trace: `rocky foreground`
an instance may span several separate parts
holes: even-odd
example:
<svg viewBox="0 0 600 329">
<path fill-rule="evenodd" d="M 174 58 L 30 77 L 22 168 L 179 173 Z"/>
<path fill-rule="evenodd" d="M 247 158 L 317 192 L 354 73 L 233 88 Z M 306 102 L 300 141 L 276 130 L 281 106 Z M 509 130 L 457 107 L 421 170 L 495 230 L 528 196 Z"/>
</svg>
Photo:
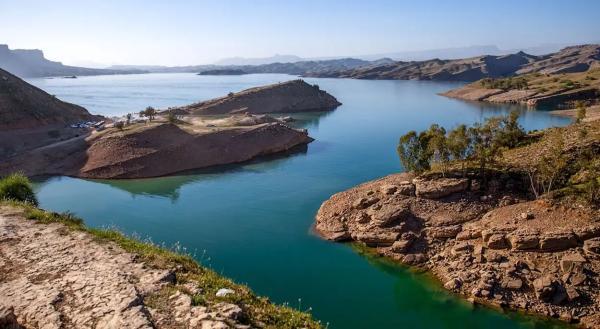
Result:
<svg viewBox="0 0 600 329">
<path fill-rule="evenodd" d="M 443 282 L 446 289 L 459 293 L 474 301 L 502 306 L 560 318 L 569 322 L 578 322 L 588 327 L 600 328 L 600 286 L 598 280 L 600 269 L 600 214 L 588 208 L 554 205 L 546 201 L 527 201 L 511 189 L 520 183 L 509 176 L 498 177 L 491 182 L 487 190 L 481 190 L 482 182 L 476 179 L 462 178 L 437 178 L 431 179 L 415 178 L 408 174 L 396 174 L 364 184 L 334 195 L 321 206 L 316 217 L 316 231 L 324 238 L 335 241 L 357 241 L 375 249 L 381 254 L 408 265 L 418 266 L 431 271 Z"/>
<path fill-rule="evenodd" d="M 180 264 L 172 263 L 168 257 L 179 257 L 151 247 L 142 246 L 142 250 L 154 250 L 154 254 L 148 255 L 125 251 L 119 244 L 59 222 L 39 223 L 40 219 L 26 219 L 22 208 L 0 205 L 0 328 L 209 328 L 216 329 L 321 327 L 305 314 L 273 305 L 266 300 L 252 295 L 246 287 L 236 285 L 212 272 L 187 264 L 183 258 Z M 135 241 L 119 240 L 127 245 L 134 245 Z"/>
</svg>

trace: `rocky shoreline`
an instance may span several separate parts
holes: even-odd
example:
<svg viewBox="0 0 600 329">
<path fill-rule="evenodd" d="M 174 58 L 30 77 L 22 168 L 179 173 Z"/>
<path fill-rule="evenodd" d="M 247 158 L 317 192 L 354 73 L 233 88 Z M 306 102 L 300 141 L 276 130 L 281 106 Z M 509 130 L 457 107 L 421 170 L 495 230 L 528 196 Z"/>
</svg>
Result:
<svg viewBox="0 0 600 329">
<path fill-rule="evenodd" d="M 505 177 L 494 179 L 487 190 L 482 190 L 482 182 L 475 178 L 416 178 L 409 174 L 394 174 L 334 195 L 321 206 L 316 217 L 315 231 L 326 239 L 334 241 L 356 241 L 374 249 L 380 254 L 407 265 L 420 267 L 433 273 L 447 289 L 460 294 L 472 301 L 554 317 L 593 328 L 600 328 L 600 288 L 597 277 L 600 272 L 600 217 L 598 212 L 576 206 L 570 207 L 555 205 L 545 201 L 529 201 L 512 190 L 519 184 L 514 178 Z"/>
</svg>

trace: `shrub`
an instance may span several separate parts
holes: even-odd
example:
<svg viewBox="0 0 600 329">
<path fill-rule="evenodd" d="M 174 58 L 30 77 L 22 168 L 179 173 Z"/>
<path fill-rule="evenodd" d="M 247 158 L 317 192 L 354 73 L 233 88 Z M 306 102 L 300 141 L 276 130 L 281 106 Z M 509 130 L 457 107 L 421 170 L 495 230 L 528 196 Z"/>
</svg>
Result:
<svg viewBox="0 0 600 329">
<path fill-rule="evenodd" d="M 36 206 L 38 205 L 38 202 L 29 179 L 25 176 L 21 174 L 12 174 L 0 180 L 0 200 L 10 200 L 26 202 Z"/>
<path fill-rule="evenodd" d="M 167 119 L 169 123 L 171 123 L 175 124 L 179 122 L 179 121 L 176 114 L 172 111 L 169 111 L 167 114 Z"/>
<path fill-rule="evenodd" d="M 120 130 L 123 130 L 124 126 L 124 122 L 120 121 L 119 121 L 115 123 L 114 126 L 116 128 Z"/>
</svg>

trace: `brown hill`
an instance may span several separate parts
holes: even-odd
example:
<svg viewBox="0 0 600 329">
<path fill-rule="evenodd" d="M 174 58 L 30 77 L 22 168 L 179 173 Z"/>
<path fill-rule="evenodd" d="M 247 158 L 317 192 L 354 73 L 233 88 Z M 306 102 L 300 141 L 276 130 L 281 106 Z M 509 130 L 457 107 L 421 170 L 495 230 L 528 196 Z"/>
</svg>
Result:
<svg viewBox="0 0 600 329">
<path fill-rule="evenodd" d="M 19 78 L 1 69 L 0 70 L 0 130 L 37 128 L 48 125 L 61 124 L 65 125 L 81 121 L 87 121 L 98 119 L 82 107 L 62 101 L 38 88 L 31 85 Z"/>
<path fill-rule="evenodd" d="M 336 98 L 324 91 L 319 89 L 318 85 L 311 85 L 302 80 L 294 80 L 280 83 L 248 89 L 235 93 L 231 93 L 227 96 L 197 103 L 173 109 L 176 113 L 186 115 L 206 115 L 242 113 L 260 114 L 267 113 L 282 113 L 332 110 L 341 104 Z"/>
<path fill-rule="evenodd" d="M 332 71 L 309 74 L 309 76 L 366 79 L 417 80 L 460 81 L 474 81 L 485 78 L 495 78 L 513 76 L 517 74 L 535 72 L 548 73 L 584 72 L 600 63 L 600 45 L 583 45 L 579 46 L 568 47 L 556 53 L 543 56 L 535 56 L 520 52 L 513 54 L 497 56 L 489 55 L 463 59 L 451 60 L 431 59 L 433 60 L 389 63 L 381 65 L 374 65 L 347 70 Z"/>
</svg>

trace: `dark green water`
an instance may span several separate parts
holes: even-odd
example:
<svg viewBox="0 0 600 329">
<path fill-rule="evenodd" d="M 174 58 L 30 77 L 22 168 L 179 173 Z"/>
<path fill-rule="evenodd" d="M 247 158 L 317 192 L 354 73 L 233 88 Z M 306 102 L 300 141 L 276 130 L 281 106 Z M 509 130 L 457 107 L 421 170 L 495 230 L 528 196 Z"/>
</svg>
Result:
<svg viewBox="0 0 600 329">
<path fill-rule="evenodd" d="M 310 233 L 317 207 L 332 194 L 362 182 L 401 170 L 395 151 L 398 137 L 409 130 L 424 129 L 432 123 L 439 123 L 448 128 L 459 124 L 479 121 L 487 116 L 505 113 L 509 107 L 472 104 L 446 98 L 436 95 L 458 84 L 408 81 L 371 81 L 324 79 L 306 79 L 334 95 L 344 104 L 333 112 L 300 115 L 298 125 L 306 128 L 316 140 L 305 149 L 287 156 L 262 159 L 251 163 L 163 178 L 119 181 L 96 181 L 57 177 L 38 182 L 37 187 L 42 207 L 59 211 L 69 210 L 84 218 L 88 225 L 100 227 L 110 226 L 167 245 L 178 243 L 207 265 L 279 303 L 287 302 L 303 309 L 311 308 L 314 315 L 332 328 L 550 328 L 557 325 L 527 317 L 508 315 L 482 308 L 474 308 L 445 292 L 432 280 L 375 257 L 363 255 L 350 246 L 323 241 Z M 92 77 L 74 79 L 32 80 L 35 84 L 60 97 L 85 106 L 92 111 L 109 114 L 135 112 L 148 105 L 161 106 L 184 104 L 253 86 L 291 79 L 281 75 L 258 75 L 223 77 L 205 77 L 188 74 L 156 74 L 134 76 Z M 568 120 L 545 113 L 514 107 L 522 111 L 522 123 L 528 130 L 567 124 Z"/>
</svg>

